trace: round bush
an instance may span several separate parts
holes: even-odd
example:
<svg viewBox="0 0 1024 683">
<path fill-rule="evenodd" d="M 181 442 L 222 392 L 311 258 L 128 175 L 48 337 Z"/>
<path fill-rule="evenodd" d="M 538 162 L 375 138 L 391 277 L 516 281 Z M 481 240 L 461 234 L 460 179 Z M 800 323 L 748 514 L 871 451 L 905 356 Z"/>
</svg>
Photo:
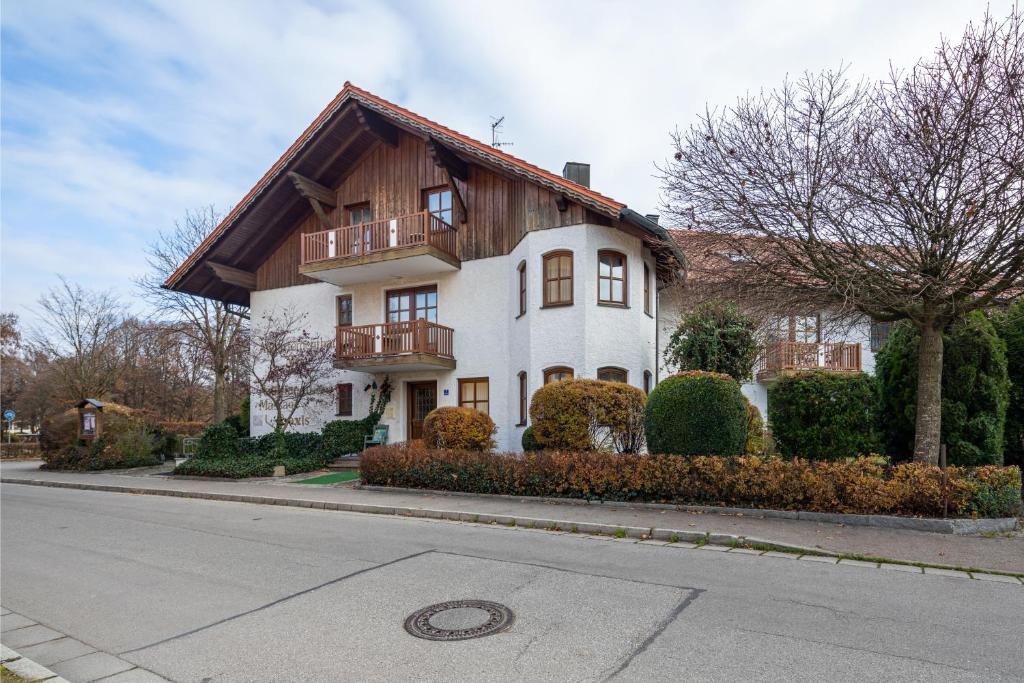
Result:
<svg viewBox="0 0 1024 683">
<path fill-rule="evenodd" d="M 941 439 L 947 446 L 948 463 L 963 466 L 1002 464 L 1004 431 L 1010 387 L 1007 369 L 1006 346 L 984 314 L 976 310 L 955 324 L 943 333 L 944 347 L 942 386 Z M 876 357 L 876 374 L 879 380 L 881 396 L 879 418 L 886 451 L 895 460 L 908 460 L 913 452 L 916 416 L 919 334 L 910 324 L 902 323 L 895 327 L 885 346 Z"/>
<path fill-rule="evenodd" d="M 646 408 L 646 433 L 649 452 L 684 455 L 739 455 L 744 452 L 747 435 L 747 403 L 736 380 L 725 374 L 699 371 L 688 371 L 668 377 L 657 385 L 648 398 Z"/>
<path fill-rule="evenodd" d="M 207 427 L 201 435 L 196 448 L 195 457 L 202 459 L 229 458 L 239 455 L 238 434 L 230 422 L 224 421 Z"/>
<path fill-rule="evenodd" d="M 530 412 L 534 438 L 541 449 L 590 451 L 595 450 L 612 450 L 634 452 L 642 448 L 644 436 L 643 425 L 644 394 L 639 388 L 618 382 L 610 382 L 588 379 L 568 379 L 546 385 L 537 390 L 531 399 Z"/>
<path fill-rule="evenodd" d="M 494 422 L 486 413 L 465 407 L 440 407 L 430 412 L 423 421 L 423 439 L 427 447 L 456 450 L 490 451 L 496 446 L 492 437 L 496 430 Z"/>
<path fill-rule="evenodd" d="M 523 451 L 528 452 L 536 451 L 540 450 L 540 445 L 536 442 L 532 425 L 524 430 L 521 440 Z"/>
<path fill-rule="evenodd" d="M 776 447 L 780 453 L 788 457 L 802 457 L 814 460 L 835 460 L 878 452 L 880 448 L 875 421 L 875 408 L 877 404 L 877 386 L 874 378 L 863 373 L 833 373 L 820 371 L 793 374 L 781 377 L 768 390 L 769 418 Z"/>
</svg>

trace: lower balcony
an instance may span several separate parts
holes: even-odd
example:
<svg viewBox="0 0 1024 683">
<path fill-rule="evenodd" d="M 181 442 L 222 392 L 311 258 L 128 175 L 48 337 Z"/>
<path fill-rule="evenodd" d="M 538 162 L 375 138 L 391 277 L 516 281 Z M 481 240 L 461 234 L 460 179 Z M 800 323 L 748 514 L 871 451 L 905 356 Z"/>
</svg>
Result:
<svg viewBox="0 0 1024 683">
<path fill-rule="evenodd" d="M 425 370 L 449 370 L 457 367 L 453 354 L 453 329 L 424 320 L 409 321 L 337 328 L 335 368 L 365 372 L 378 372 L 384 370 L 416 371 Z"/>
<path fill-rule="evenodd" d="M 762 381 L 770 381 L 783 374 L 794 372 L 819 370 L 841 372 L 857 372 L 861 370 L 861 345 L 857 343 L 822 343 L 782 341 L 770 343 L 765 349 L 757 369 L 757 380 Z"/>
<path fill-rule="evenodd" d="M 338 285 L 342 285 L 385 280 L 397 277 L 414 277 L 459 270 L 457 233 L 454 227 L 426 210 L 418 213 L 372 221 L 355 225 L 339 226 L 329 230 L 301 235 L 299 272 L 311 278 Z"/>
</svg>

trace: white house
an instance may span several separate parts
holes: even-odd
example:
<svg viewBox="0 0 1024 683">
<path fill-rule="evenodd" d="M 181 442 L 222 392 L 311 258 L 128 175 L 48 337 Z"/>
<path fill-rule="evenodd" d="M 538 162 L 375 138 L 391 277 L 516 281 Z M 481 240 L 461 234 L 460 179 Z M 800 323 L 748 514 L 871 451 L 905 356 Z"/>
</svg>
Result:
<svg viewBox="0 0 1024 683">
<path fill-rule="evenodd" d="M 567 162 L 561 176 L 543 170 L 348 84 L 164 286 L 250 307 L 253 321 L 274 308 L 305 312 L 308 331 L 335 344 L 335 368 L 323 381 L 337 387 L 333 405 L 297 415 L 295 429 L 318 429 L 328 420 L 363 418 L 368 412 L 367 384 L 389 378 L 394 389 L 383 419 L 394 442 L 419 437 L 424 416 L 436 406 L 465 405 L 488 411 L 498 427 L 498 448 L 517 451 L 528 420 L 528 399 L 541 384 L 570 376 L 619 380 L 649 391 L 658 378 L 658 289 L 677 280 L 686 265 L 682 252 L 658 223 L 589 188 L 589 165 Z M 272 430 L 273 412 L 259 396 L 252 396 L 251 429 L 254 435 Z"/>
</svg>

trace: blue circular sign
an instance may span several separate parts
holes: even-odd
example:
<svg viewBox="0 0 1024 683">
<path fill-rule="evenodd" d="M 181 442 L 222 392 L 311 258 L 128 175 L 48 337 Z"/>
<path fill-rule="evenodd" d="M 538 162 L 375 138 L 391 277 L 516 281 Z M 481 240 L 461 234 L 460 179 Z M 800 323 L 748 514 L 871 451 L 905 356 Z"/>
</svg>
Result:
<svg viewBox="0 0 1024 683">
<path fill-rule="evenodd" d="M 12 421 L 16 416 L 15 410 L 8 409 L 3 412 L 3 419 L 8 421 Z"/>
</svg>

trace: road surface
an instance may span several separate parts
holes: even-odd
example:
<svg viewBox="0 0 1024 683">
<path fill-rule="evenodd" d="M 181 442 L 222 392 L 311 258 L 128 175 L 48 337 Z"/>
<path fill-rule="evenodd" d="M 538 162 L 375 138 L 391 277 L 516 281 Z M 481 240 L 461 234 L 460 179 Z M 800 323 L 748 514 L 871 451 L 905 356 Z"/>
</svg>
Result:
<svg viewBox="0 0 1024 683">
<path fill-rule="evenodd" d="M 135 665 L 173 681 L 680 681 L 1024 680 L 1024 586 L 724 552 L 589 538 L 577 535 L 316 510 L 34 487 L 4 484 L 0 493 L 0 601 L 3 607 Z M 511 629 L 458 643 L 415 639 L 402 628 L 405 617 L 424 606 L 456 599 L 485 599 L 506 605 L 516 614 Z"/>
</svg>

